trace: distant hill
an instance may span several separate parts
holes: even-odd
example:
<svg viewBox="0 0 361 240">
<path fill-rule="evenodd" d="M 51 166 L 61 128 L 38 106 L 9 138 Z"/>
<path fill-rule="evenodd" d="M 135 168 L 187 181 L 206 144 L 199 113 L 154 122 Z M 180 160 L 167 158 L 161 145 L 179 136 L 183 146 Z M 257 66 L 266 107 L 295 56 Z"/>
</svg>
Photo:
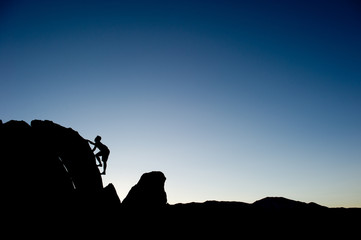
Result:
<svg viewBox="0 0 361 240">
<path fill-rule="evenodd" d="M 265 237 L 305 237 L 310 238 L 330 236 L 354 237 L 360 223 L 361 209 L 329 208 L 313 203 L 306 203 L 279 197 L 266 197 L 251 204 L 240 202 L 207 201 L 202 203 L 168 204 L 164 185 L 166 178 L 162 172 L 155 171 L 143 174 L 138 182 L 131 189 L 122 204 L 113 185 L 103 186 L 102 179 L 93 154 L 87 141 L 71 128 L 66 128 L 50 121 L 33 120 L 30 125 L 23 121 L 0 122 L 0 130 L 1 162 L 4 170 L 2 175 L 1 190 L 4 224 L 2 228 L 12 234 L 21 234 L 38 236 L 52 230 L 56 235 L 89 237 L 102 236 L 130 236 L 134 239 L 139 237 L 176 238 L 243 238 L 248 235 L 254 238 Z"/>
</svg>

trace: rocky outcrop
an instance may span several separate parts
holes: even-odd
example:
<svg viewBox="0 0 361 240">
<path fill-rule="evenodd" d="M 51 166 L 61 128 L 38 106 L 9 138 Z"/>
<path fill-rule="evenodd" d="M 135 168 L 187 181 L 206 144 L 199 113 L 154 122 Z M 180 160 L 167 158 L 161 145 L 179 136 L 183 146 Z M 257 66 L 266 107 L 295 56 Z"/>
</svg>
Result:
<svg viewBox="0 0 361 240">
<path fill-rule="evenodd" d="M 75 189 L 82 191 L 96 191 L 103 188 L 102 180 L 95 162 L 94 156 L 88 144 L 87 140 L 83 139 L 78 133 L 70 128 L 65 128 L 50 121 L 43 121 L 35 120 L 31 122 L 31 126 L 36 139 L 37 146 L 36 150 L 40 152 L 46 152 L 61 162 L 65 170 L 72 181 Z"/>
<path fill-rule="evenodd" d="M 166 193 L 164 189 L 164 186 L 166 178 L 162 172 L 156 171 L 152 171 L 154 172 L 144 173 L 136 185 L 132 187 L 125 199 L 123 201 L 123 207 L 140 208 L 157 208 L 165 206 L 167 202 L 167 198 Z"/>
<path fill-rule="evenodd" d="M 42 210 L 46 211 L 59 209 L 59 212 L 82 208 L 86 211 L 91 205 L 109 200 L 104 197 L 105 195 L 113 198 L 113 202 L 120 201 L 113 186 L 104 189 L 101 176 L 95 162 L 95 158 L 87 141 L 79 135 L 79 133 L 70 128 L 63 127 L 50 121 L 33 120 L 30 125 L 23 121 L 11 121 L 0 124 L 0 139 L 1 153 L 0 157 L 2 162 L 6 181 L 2 181 L 5 199 L 9 206 L 13 206 L 17 210 L 22 211 L 32 209 L 38 212 Z"/>
</svg>

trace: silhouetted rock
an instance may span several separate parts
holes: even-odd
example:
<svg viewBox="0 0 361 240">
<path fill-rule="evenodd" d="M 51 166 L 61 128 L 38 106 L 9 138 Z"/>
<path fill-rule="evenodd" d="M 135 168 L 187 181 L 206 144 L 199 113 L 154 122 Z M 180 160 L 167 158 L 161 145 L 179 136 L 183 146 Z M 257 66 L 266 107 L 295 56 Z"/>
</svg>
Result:
<svg viewBox="0 0 361 240">
<path fill-rule="evenodd" d="M 102 189 L 102 194 L 100 195 L 102 199 L 101 200 L 102 203 L 105 209 L 108 213 L 119 213 L 118 211 L 121 204 L 121 202 L 118 196 L 115 188 L 113 184 L 109 183 L 106 187 Z"/>
<path fill-rule="evenodd" d="M 298 201 L 292 200 L 282 197 L 267 197 L 260 200 L 256 201 L 252 204 L 255 207 L 259 208 L 272 210 L 276 210 L 305 209 L 317 209 L 326 208 L 322 206 L 315 203 L 306 203 Z"/>
<path fill-rule="evenodd" d="M 87 141 L 71 128 L 66 128 L 52 122 L 35 120 L 30 125 L 23 121 L 11 121 L 4 123 L 0 119 L 0 157 L 3 168 L 1 187 L 2 206 L 5 212 L 2 216 L 6 225 L 3 229 L 11 229 L 11 237 L 17 232 L 24 232 L 29 238 L 29 230 L 33 231 L 35 237 L 44 232 L 65 233 L 64 238 L 74 236 L 73 231 L 79 233 L 81 238 L 94 237 L 94 233 L 107 234 L 112 237 L 116 235 L 131 236 L 132 238 L 149 237 L 149 233 L 153 233 L 154 237 L 168 237 L 169 232 L 176 233 L 178 237 L 218 238 L 223 239 L 248 236 L 254 238 L 269 237 L 290 237 L 288 233 L 294 233 L 298 237 L 312 238 L 329 236 L 347 238 L 355 237 L 359 226 L 357 220 L 361 214 L 361 209 L 327 208 L 314 203 L 306 203 L 279 197 L 268 197 L 252 203 L 207 201 L 203 203 L 192 203 L 169 205 L 164 187 L 166 178 L 162 172 L 154 172 L 144 173 L 137 184 L 132 187 L 122 204 L 113 185 L 110 184 L 104 188 L 100 174 L 95 162 L 95 158 Z"/>
<path fill-rule="evenodd" d="M 71 214 L 81 209 L 85 212 L 97 205 L 99 201 L 104 203 L 110 201 L 114 205 L 121 204 L 112 184 L 104 189 L 100 173 L 96 165 L 94 156 L 87 141 L 72 129 L 63 127 L 50 121 L 33 120 L 30 125 L 23 121 L 9 121 L 0 125 L 1 156 L 6 182 L 2 182 L 3 190 L 2 194 L 6 204 L 16 212 L 20 214 L 25 212 L 40 213 L 48 213 L 54 216 L 58 214 Z"/>
<path fill-rule="evenodd" d="M 56 154 L 57 158 L 61 161 L 72 180 L 76 189 L 82 191 L 95 191 L 103 188 L 102 180 L 97 167 L 95 164 L 94 156 L 86 140 L 81 137 L 77 132 L 70 128 L 65 128 L 50 121 L 43 121 L 35 120 L 31 122 L 32 128 L 37 137 L 38 142 L 45 148 Z"/>
<path fill-rule="evenodd" d="M 123 206 L 126 207 L 151 208 L 157 208 L 165 206 L 167 202 L 167 198 L 166 193 L 164 189 L 164 184 L 166 179 L 163 173 L 156 171 L 152 171 L 154 172 L 144 173 L 136 185 L 132 187 L 125 199 L 123 201 Z"/>
</svg>

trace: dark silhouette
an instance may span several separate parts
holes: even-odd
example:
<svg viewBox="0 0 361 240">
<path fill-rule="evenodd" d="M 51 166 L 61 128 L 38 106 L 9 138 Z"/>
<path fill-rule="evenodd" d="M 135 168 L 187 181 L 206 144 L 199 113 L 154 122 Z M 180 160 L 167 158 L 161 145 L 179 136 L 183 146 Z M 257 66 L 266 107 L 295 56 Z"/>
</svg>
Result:
<svg viewBox="0 0 361 240">
<path fill-rule="evenodd" d="M 66 128 L 50 121 L 33 120 L 30 125 L 23 121 L 0 122 L 0 146 L 1 152 L 0 159 L 4 169 L 10 169 L 14 171 L 3 171 L 1 185 L 2 206 L 9 209 L 8 214 L 3 216 L 10 228 L 2 227 L 6 229 L 15 228 L 13 232 L 18 232 L 25 227 L 33 229 L 37 235 L 43 230 L 52 227 L 56 228 L 62 226 L 63 231 L 69 233 L 73 229 L 79 229 L 79 225 L 89 226 L 105 215 L 117 214 L 120 207 L 120 201 L 115 189 L 111 184 L 104 188 L 99 170 L 94 159 L 94 155 L 87 141 L 71 128 Z M 102 212 L 95 208 L 102 205 Z"/>
<path fill-rule="evenodd" d="M 159 208 L 165 206 L 167 202 L 167 196 L 164 187 L 165 182 L 166 178 L 162 172 L 156 171 L 152 171 L 154 172 L 144 173 L 136 185 L 132 187 L 125 199 L 123 201 L 123 205 L 127 207 L 138 208 Z"/>
<path fill-rule="evenodd" d="M 99 164 L 96 166 L 102 166 L 101 160 L 103 163 L 103 172 L 100 174 L 104 175 L 106 174 L 107 162 L 110 152 L 109 148 L 101 142 L 101 137 L 99 136 L 97 136 L 93 142 L 89 140 L 87 141 L 91 144 L 94 145 L 94 148 L 92 149 L 93 153 L 98 147 L 99 151 L 95 156 Z M 101 159 L 99 158 L 102 157 Z"/>
<path fill-rule="evenodd" d="M 151 172 L 143 174 L 137 184 L 133 186 L 122 204 L 113 184 L 103 187 L 101 175 L 88 142 L 72 129 L 61 126 L 50 121 L 33 120 L 30 125 L 23 121 L 11 121 L 3 123 L 0 119 L 0 159 L 4 169 L 0 183 L 2 206 L 4 210 L 2 230 L 7 230 L 13 235 L 24 233 L 26 237 L 37 236 L 42 233 L 46 234 L 50 231 L 68 238 L 93 237 L 98 233 L 112 237 L 121 235 L 130 237 L 135 239 L 145 237 L 169 238 L 169 232 L 181 238 L 217 238 L 222 239 L 247 237 L 258 238 L 290 238 L 294 237 L 313 238 L 341 237 L 347 239 L 358 235 L 361 208 L 329 208 L 313 203 L 306 203 L 279 197 L 268 197 L 252 203 L 209 201 L 199 203 L 167 204 L 167 195 L 164 188 L 166 178 L 162 172 Z M 99 231 L 93 223 L 106 223 L 105 231 Z"/>
</svg>

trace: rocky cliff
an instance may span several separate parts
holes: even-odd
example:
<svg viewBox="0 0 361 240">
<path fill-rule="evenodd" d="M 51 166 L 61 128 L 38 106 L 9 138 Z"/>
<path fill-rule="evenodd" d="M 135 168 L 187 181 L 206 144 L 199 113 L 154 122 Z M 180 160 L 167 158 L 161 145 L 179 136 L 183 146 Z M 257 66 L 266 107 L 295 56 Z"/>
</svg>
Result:
<svg viewBox="0 0 361 240">
<path fill-rule="evenodd" d="M 1 160 L 3 167 L 3 176 L 5 176 L 3 183 L 4 195 L 9 206 L 14 208 L 15 212 L 31 211 L 39 213 L 40 212 L 58 211 L 58 213 L 62 213 L 76 209 L 82 209 L 86 212 L 95 202 L 102 201 L 120 202 L 116 193 L 112 194 L 103 194 L 106 192 L 115 191 L 114 187 L 110 186 L 103 188 L 102 178 L 96 165 L 94 156 L 87 141 L 72 129 L 63 127 L 50 121 L 33 120 L 30 125 L 23 121 L 11 121 L 0 124 L 1 148 Z M 115 198 L 116 200 L 104 199 L 105 195 Z"/>
</svg>

